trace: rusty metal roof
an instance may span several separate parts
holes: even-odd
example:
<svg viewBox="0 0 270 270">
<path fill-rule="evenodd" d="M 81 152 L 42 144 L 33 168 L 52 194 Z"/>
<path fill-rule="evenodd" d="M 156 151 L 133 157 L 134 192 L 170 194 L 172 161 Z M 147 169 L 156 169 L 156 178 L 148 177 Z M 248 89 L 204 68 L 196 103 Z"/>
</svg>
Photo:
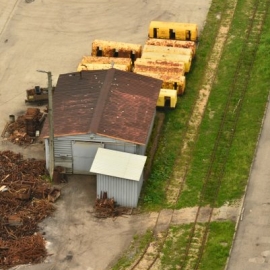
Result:
<svg viewBox="0 0 270 270">
<path fill-rule="evenodd" d="M 54 128 L 54 137 L 93 133 L 113 138 L 127 141 L 139 144 L 146 144 L 148 133 L 156 108 L 156 104 L 161 86 L 163 81 L 138 74 L 127 72 L 112 68 L 107 70 L 84 71 L 65 74 L 60 75 L 53 96 Z M 41 135 L 44 137 L 49 137 L 48 122 L 47 118 Z"/>
</svg>

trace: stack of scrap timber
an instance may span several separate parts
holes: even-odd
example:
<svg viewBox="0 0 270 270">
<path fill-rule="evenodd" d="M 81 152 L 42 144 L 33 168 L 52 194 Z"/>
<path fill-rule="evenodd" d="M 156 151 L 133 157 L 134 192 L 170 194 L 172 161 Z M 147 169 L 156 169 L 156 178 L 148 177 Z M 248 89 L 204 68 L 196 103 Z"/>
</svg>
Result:
<svg viewBox="0 0 270 270">
<path fill-rule="evenodd" d="M 95 217 L 100 218 L 104 218 L 120 216 L 126 214 L 130 214 L 132 213 L 132 209 L 125 207 L 120 207 L 113 198 L 108 198 L 107 193 L 108 192 L 101 192 L 100 197 L 96 199 L 95 206 Z"/>
<path fill-rule="evenodd" d="M 40 123 L 39 120 L 41 117 L 40 109 L 36 108 L 28 108 L 25 114 L 25 118 L 26 132 L 30 137 L 35 137 L 36 132 L 39 128 Z"/>
<path fill-rule="evenodd" d="M 45 161 L 39 161 L 34 159 L 24 160 L 21 154 L 17 154 L 10 151 L 4 151 L 0 153 L 0 265 L 1 269 L 10 267 L 21 264 L 32 264 L 42 262 L 47 255 L 45 245 L 45 241 L 42 236 L 38 232 L 38 223 L 53 212 L 56 208 L 48 201 L 48 196 L 51 191 L 51 185 L 42 179 L 46 174 Z"/>
<path fill-rule="evenodd" d="M 77 71 L 88 70 L 100 70 L 114 68 L 125 71 L 131 71 L 131 67 L 132 63 L 130 58 L 107 57 L 106 57 L 86 56 L 84 56 L 78 66 Z"/>
<path fill-rule="evenodd" d="M 15 144 L 17 144 L 23 146 L 28 145 L 34 142 L 35 141 L 36 131 L 40 132 L 44 121 L 47 115 L 39 111 L 41 110 L 37 108 L 28 108 L 25 114 L 17 117 L 17 119 L 7 124 L 3 133 L 3 137 L 5 137 L 10 141 Z"/>
</svg>

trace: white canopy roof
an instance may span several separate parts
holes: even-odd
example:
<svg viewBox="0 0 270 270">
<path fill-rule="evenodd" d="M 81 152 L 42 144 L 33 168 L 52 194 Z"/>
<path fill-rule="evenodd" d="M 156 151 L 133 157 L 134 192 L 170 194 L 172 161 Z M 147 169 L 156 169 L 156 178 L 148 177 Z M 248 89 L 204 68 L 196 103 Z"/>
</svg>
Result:
<svg viewBox="0 0 270 270">
<path fill-rule="evenodd" d="M 121 178 L 137 181 L 139 181 L 146 161 L 146 156 L 137 155 L 123 152 L 119 151 L 110 150 L 102 148 L 98 148 L 97 152 L 91 167 L 90 170 L 91 173 L 101 174 Z"/>
</svg>

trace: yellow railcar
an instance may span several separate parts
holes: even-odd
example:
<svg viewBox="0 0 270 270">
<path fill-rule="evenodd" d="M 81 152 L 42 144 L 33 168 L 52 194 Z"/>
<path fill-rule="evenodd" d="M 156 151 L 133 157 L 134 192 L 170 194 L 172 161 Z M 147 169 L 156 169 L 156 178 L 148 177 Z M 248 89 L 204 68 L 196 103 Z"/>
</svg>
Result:
<svg viewBox="0 0 270 270">
<path fill-rule="evenodd" d="M 91 55 L 94 56 L 114 57 L 127 58 L 131 58 L 133 62 L 136 58 L 141 57 L 142 49 L 142 45 L 138 44 L 127 43 L 111 41 L 99 40 L 94 40 L 92 43 L 92 50 Z"/>
<path fill-rule="evenodd" d="M 151 38 L 165 39 L 180 40 L 195 41 L 195 43 L 198 39 L 198 28 L 197 24 L 193 23 L 187 23 L 156 21 L 151 21 L 149 26 L 148 37 Z"/>
<path fill-rule="evenodd" d="M 142 54 L 142 58 L 149 59 L 172 61 L 184 62 L 185 66 L 185 72 L 189 72 L 191 67 L 192 57 L 193 56 L 187 55 L 169 54 L 158 53 L 154 52 L 143 52 Z"/>
<path fill-rule="evenodd" d="M 165 67 L 169 69 L 171 68 L 173 72 L 173 70 L 177 70 L 178 74 L 184 75 L 185 73 L 185 66 L 184 62 L 179 61 L 167 60 L 151 59 L 143 58 L 139 58 L 135 61 L 134 66 L 134 67 L 142 65 L 146 65 L 150 67 L 157 67 L 157 68 L 161 67 Z"/>
<path fill-rule="evenodd" d="M 142 58 L 138 58 L 135 62 L 134 65 L 134 69 L 137 70 L 156 73 L 161 73 L 168 74 L 176 76 L 177 75 L 182 75 L 182 77 L 185 73 L 185 67 L 183 62 L 175 62 L 163 61 L 146 59 Z"/>
<path fill-rule="evenodd" d="M 196 42 L 192 41 L 173 40 L 165 39 L 157 39 L 151 38 L 146 41 L 145 45 L 163 46 L 170 47 L 184 48 L 188 48 L 192 50 L 192 56 L 194 57 L 196 53 Z"/>
<path fill-rule="evenodd" d="M 127 71 L 131 71 L 131 69 L 132 63 L 130 58 L 123 58 L 105 57 L 85 56 L 84 56 L 79 64 L 77 68 L 77 71 L 86 70 L 92 70 L 100 65 L 105 65 L 119 69 Z M 106 66 L 101 66 L 101 69 L 104 69 L 105 67 Z"/>
<path fill-rule="evenodd" d="M 141 74 L 141 75 L 148 76 L 154 78 L 159 79 L 163 81 L 162 88 L 176 90 L 178 95 L 180 95 L 184 94 L 186 84 L 186 80 L 185 76 L 179 75 L 173 75 L 161 73 L 144 71 L 139 69 L 140 68 L 135 68 L 134 71 L 134 73 Z"/>
<path fill-rule="evenodd" d="M 193 56 L 193 54 L 192 49 L 188 48 L 171 47 L 163 46 L 148 45 L 144 45 L 143 49 L 143 53 L 146 52 L 154 52 L 162 54 L 171 54 L 184 55 Z"/>
<path fill-rule="evenodd" d="M 113 68 L 118 69 L 124 71 L 128 71 L 128 67 L 126 65 L 116 64 L 112 66 L 111 64 L 107 64 L 91 63 L 93 64 L 88 63 L 86 64 L 80 65 L 77 69 L 77 71 L 88 70 L 105 70 L 109 69 L 113 67 Z"/>
</svg>

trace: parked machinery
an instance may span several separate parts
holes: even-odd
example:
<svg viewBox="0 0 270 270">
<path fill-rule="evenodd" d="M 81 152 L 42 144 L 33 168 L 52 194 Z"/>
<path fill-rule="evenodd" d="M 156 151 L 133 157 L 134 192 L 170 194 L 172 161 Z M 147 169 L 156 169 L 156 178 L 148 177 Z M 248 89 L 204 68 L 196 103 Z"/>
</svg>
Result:
<svg viewBox="0 0 270 270">
<path fill-rule="evenodd" d="M 35 103 L 38 105 L 40 105 L 48 103 L 48 88 L 43 88 L 39 86 L 35 86 L 35 87 L 31 89 L 27 89 L 26 92 L 26 96 L 25 103 Z M 55 87 L 54 88 L 53 86 L 52 91 L 54 91 Z"/>
</svg>

